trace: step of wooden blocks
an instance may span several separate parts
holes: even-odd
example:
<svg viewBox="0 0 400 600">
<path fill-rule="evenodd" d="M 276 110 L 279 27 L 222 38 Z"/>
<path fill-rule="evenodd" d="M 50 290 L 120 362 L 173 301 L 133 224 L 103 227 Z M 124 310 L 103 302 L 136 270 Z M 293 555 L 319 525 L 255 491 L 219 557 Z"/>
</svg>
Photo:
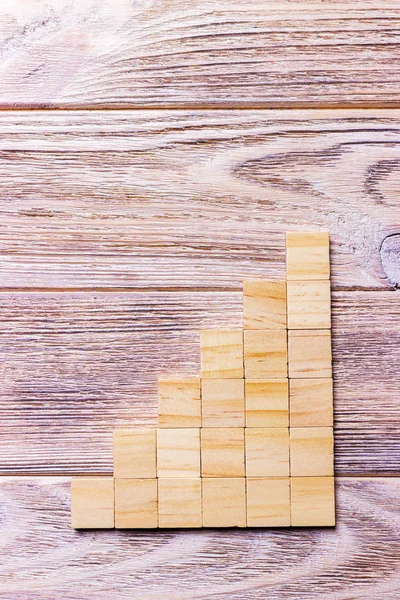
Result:
<svg viewBox="0 0 400 600">
<path fill-rule="evenodd" d="M 289 477 L 279 477 L 257 478 L 247 476 L 247 527 L 287 527 L 291 525 L 290 504 L 290 481 Z"/>
<path fill-rule="evenodd" d="M 245 378 L 259 379 L 286 378 L 288 372 L 287 361 L 288 363 L 287 334 L 286 330 L 244 330 L 244 354 Z"/>
<path fill-rule="evenodd" d="M 307 379 L 290 379 L 290 427 L 333 427 L 333 383 L 332 378 L 309 378 Z"/>
<path fill-rule="evenodd" d="M 221 478 L 234 477 L 245 477 L 245 453 L 244 428 L 202 428 L 201 433 L 201 471 L 202 477 L 217 477 Z"/>
<path fill-rule="evenodd" d="M 200 477 L 200 428 L 184 428 L 180 429 L 157 429 L 157 474 L 158 478 L 168 477 L 187 478 L 193 478 Z"/>
<path fill-rule="evenodd" d="M 158 482 L 158 526 L 161 528 L 195 528 L 202 527 L 202 481 L 200 477 L 197 478 L 160 478 Z"/>
<path fill-rule="evenodd" d="M 302 428 L 290 428 L 290 468 L 291 476 L 333 476 L 334 469 L 333 460 L 333 427 L 306 427 Z"/>
<path fill-rule="evenodd" d="M 330 279 L 329 249 L 329 234 L 326 232 L 288 232 L 286 235 L 286 258 L 287 280 L 301 280 Z"/>
<path fill-rule="evenodd" d="M 309 281 L 287 281 L 287 307 L 288 315 L 287 317 L 288 329 L 323 329 L 330 328 L 331 324 L 330 289 L 330 280 L 311 280 Z"/>
<path fill-rule="evenodd" d="M 200 335 L 201 369 L 201 378 L 243 378 L 243 330 L 216 330 L 201 330 Z"/>
<path fill-rule="evenodd" d="M 291 525 L 294 527 L 300 526 L 313 527 L 335 526 L 335 510 L 334 477 L 291 477 Z"/>
<path fill-rule="evenodd" d="M 132 430 L 115 430 L 113 436 L 114 476 L 118 478 L 156 478 L 156 429 L 149 427 L 147 428 L 139 428 Z"/>
<path fill-rule="evenodd" d="M 244 379 L 211 379 L 202 379 L 201 388 L 202 422 L 202 427 L 244 427 L 245 423 L 245 400 Z"/>
<path fill-rule="evenodd" d="M 158 502 L 157 479 L 123 479 L 115 478 L 115 528 L 157 528 L 158 524 Z"/>
<path fill-rule="evenodd" d="M 245 397 L 246 427 L 289 427 L 289 387 L 287 378 L 281 379 L 245 379 Z"/>
<path fill-rule="evenodd" d="M 245 441 L 246 475 L 249 477 L 289 477 L 289 428 L 245 428 Z"/>
<path fill-rule="evenodd" d="M 203 514 L 203 527 L 246 527 L 246 481 L 244 477 L 236 478 L 214 478 L 202 477 Z"/>
<path fill-rule="evenodd" d="M 71 480 L 71 507 L 72 527 L 77 529 L 108 528 L 114 528 L 114 479 L 111 477 L 78 477 Z"/>
<path fill-rule="evenodd" d="M 244 329 L 275 329 L 286 330 L 286 281 L 272 280 L 252 279 L 243 281 Z"/>
<path fill-rule="evenodd" d="M 201 427 L 201 401 L 200 378 L 187 376 L 176 377 L 170 376 L 166 376 L 158 378 L 158 422 L 160 428 L 197 427 Z"/>
<path fill-rule="evenodd" d="M 329 329 L 321 330 L 289 330 L 288 335 L 289 378 L 332 378 L 332 372 L 331 333 Z"/>
</svg>

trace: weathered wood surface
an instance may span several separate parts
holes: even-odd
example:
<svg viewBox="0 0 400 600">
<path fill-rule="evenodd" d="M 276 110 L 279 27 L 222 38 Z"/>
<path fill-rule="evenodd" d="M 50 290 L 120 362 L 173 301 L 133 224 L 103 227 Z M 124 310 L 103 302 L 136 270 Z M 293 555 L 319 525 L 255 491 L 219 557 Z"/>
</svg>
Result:
<svg viewBox="0 0 400 600">
<path fill-rule="evenodd" d="M 0 293 L 0 341 L 1 373 L 0 404 L 2 423 L 0 431 L 0 473 L 110 473 L 112 469 L 111 443 L 113 428 L 133 424 L 156 424 L 157 404 L 156 380 L 159 373 L 168 371 L 199 372 L 199 327 L 242 326 L 241 294 L 236 292 L 70 293 Z M 336 470 L 338 474 L 400 474 L 400 434 L 398 424 L 399 407 L 397 374 L 400 355 L 400 293 L 383 292 L 336 292 L 333 296 L 333 332 L 336 434 Z"/>
<path fill-rule="evenodd" d="M 0 485 L 2 508 L 2 559 L 0 563 L 0 598 L 6 600 L 51 600 L 55 599 L 84 600 L 91 598 L 107 600 L 112 596 L 122 599 L 166 600 L 218 599 L 245 600 L 295 600 L 372 600 L 398 600 L 400 587 L 399 562 L 400 550 L 399 521 L 400 479 L 338 479 L 337 484 L 337 525 L 335 529 L 279 529 L 156 531 L 105 531 L 77 532 L 70 528 L 69 480 L 65 478 L 38 478 L 1 478 Z"/>
<path fill-rule="evenodd" d="M 326 228 L 331 232 L 333 288 L 390 288 L 399 283 L 400 230 L 399 185 L 400 111 L 197 111 L 0 112 L 0 277 L 3 288 L 200 288 L 239 289 L 243 278 L 284 275 L 284 232 L 289 229 Z"/>
<path fill-rule="evenodd" d="M 400 41 L 399 32 L 400 2 L 388 0 L 384 2 L 353 1 L 346 3 L 315 1 L 305 3 L 264 1 L 202 0 L 189 3 L 185 0 L 106 0 L 102 2 L 84 1 L 69 3 L 52 0 L 2 0 L 0 18 L 0 107 L 30 106 L 47 107 L 78 106 L 164 106 L 183 105 L 236 106 L 399 105 L 398 87 L 400 76 Z"/>
</svg>

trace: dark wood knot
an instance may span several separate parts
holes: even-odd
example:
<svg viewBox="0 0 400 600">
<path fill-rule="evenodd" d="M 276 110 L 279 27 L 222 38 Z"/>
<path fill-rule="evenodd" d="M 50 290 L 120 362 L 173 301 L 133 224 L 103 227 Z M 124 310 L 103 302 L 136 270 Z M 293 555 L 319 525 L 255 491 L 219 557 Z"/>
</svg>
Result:
<svg viewBox="0 0 400 600">
<path fill-rule="evenodd" d="M 392 234 L 383 239 L 380 249 L 380 256 L 383 269 L 390 283 L 395 287 L 400 287 L 400 234 Z"/>
</svg>

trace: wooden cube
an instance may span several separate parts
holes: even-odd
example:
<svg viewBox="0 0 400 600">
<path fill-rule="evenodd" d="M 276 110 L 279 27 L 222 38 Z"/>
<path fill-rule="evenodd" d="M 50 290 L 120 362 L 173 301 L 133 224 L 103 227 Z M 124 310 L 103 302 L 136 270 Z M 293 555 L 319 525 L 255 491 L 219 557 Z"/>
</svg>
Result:
<svg viewBox="0 0 400 600">
<path fill-rule="evenodd" d="M 203 428 L 201 431 L 201 463 L 202 477 L 241 477 L 245 475 L 244 452 L 244 428 Z"/>
<path fill-rule="evenodd" d="M 114 479 L 111 477 L 78 477 L 72 479 L 71 486 L 71 509 L 72 527 L 76 529 L 109 528 L 114 528 Z"/>
<path fill-rule="evenodd" d="M 285 527 L 290 526 L 290 489 L 289 478 L 247 478 L 247 527 Z"/>
<path fill-rule="evenodd" d="M 114 472 L 114 476 L 118 478 L 156 478 L 156 432 L 155 428 L 148 427 L 146 428 L 139 428 L 132 430 L 115 430 L 113 436 Z"/>
<path fill-rule="evenodd" d="M 247 379 L 245 381 L 246 427 L 289 427 L 289 402 L 288 381 L 287 377 L 282 379 L 268 379 L 270 380 Z"/>
<path fill-rule="evenodd" d="M 288 341 L 289 363 L 289 378 L 332 378 L 332 372 L 331 331 L 327 330 L 290 330 Z"/>
<path fill-rule="evenodd" d="M 191 527 L 195 528 L 202 527 L 202 503 L 201 478 L 182 479 L 160 478 L 158 482 L 158 523 L 160 528 L 184 528 Z"/>
<path fill-rule="evenodd" d="M 200 334 L 201 364 L 201 376 L 204 378 L 243 378 L 243 330 L 202 330 Z"/>
<path fill-rule="evenodd" d="M 298 526 L 318 527 L 335 525 L 335 510 L 334 477 L 291 477 L 291 526 Z"/>
<path fill-rule="evenodd" d="M 315 280 L 313 281 L 287 281 L 287 295 L 288 329 L 322 329 L 331 327 L 330 290 L 330 280 Z"/>
<path fill-rule="evenodd" d="M 290 428 L 290 468 L 292 476 L 306 477 L 307 476 L 333 476 L 334 472 L 333 457 L 333 427 L 309 427 L 305 428 Z"/>
<path fill-rule="evenodd" d="M 245 378 L 258 379 L 287 378 L 287 333 L 283 330 L 244 330 L 244 352 Z"/>
<path fill-rule="evenodd" d="M 183 429 L 157 429 L 157 473 L 158 477 L 179 478 L 193 478 L 200 477 L 200 428 L 187 428 Z"/>
<path fill-rule="evenodd" d="M 158 524 L 157 493 L 157 479 L 115 479 L 115 528 L 156 528 Z"/>
<path fill-rule="evenodd" d="M 289 432 L 288 428 L 245 428 L 245 441 L 246 473 L 247 477 L 289 477 Z"/>
<path fill-rule="evenodd" d="M 246 527 L 246 499 L 245 478 L 202 478 L 202 485 L 203 517 L 203 527 Z"/>
<path fill-rule="evenodd" d="M 183 377 L 159 377 L 158 384 L 158 420 L 160 428 L 197 427 L 201 427 L 200 378 L 187 376 Z"/>
<path fill-rule="evenodd" d="M 287 271 L 287 280 L 330 279 L 329 251 L 329 232 L 288 232 L 286 235 L 287 259 L 286 257 Z"/>
<path fill-rule="evenodd" d="M 203 427 L 244 427 L 245 423 L 244 379 L 202 379 L 201 389 L 202 407 L 202 421 Z"/>
<path fill-rule="evenodd" d="M 333 426 L 333 384 L 331 378 L 318 378 L 314 379 L 290 379 L 290 426 L 293 427 L 329 427 Z"/>
<path fill-rule="evenodd" d="M 244 329 L 286 329 L 286 282 L 275 280 L 252 279 L 243 281 L 244 322 Z"/>
</svg>

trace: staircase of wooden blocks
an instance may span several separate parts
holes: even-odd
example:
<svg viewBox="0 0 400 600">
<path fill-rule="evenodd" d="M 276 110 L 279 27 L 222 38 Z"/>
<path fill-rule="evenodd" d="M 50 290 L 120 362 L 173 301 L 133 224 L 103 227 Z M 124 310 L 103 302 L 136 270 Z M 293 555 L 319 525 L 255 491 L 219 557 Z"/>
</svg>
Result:
<svg viewBox="0 0 400 600">
<path fill-rule="evenodd" d="M 333 453 L 333 408 L 330 300 L 329 237 L 327 233 L 289 232 L 287 236 L 287 281 L 244 280 L 244 329 L 200 331 L 201 377 L 165 377 L 159 379 L 159 427 L 114 431 L 114 477 L 76 477 L 72 482 L 72 527 L 77 528 L 134 528 L 331 526 L 335 524 Z"/>
</svg>

